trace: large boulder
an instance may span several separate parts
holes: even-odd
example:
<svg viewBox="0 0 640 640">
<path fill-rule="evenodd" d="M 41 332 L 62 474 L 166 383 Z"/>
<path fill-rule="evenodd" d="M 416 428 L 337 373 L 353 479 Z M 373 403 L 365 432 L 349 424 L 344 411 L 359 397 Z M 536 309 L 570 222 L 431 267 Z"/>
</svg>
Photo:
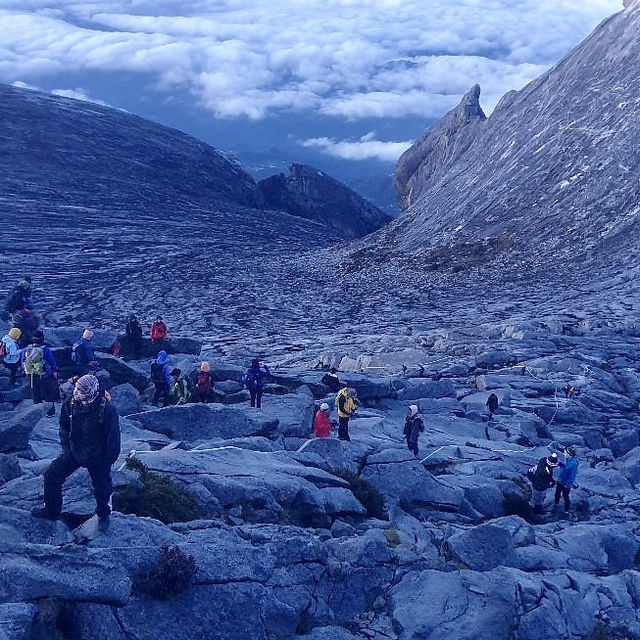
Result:
<svg viewBox="0 0 640 640">
<path fill-rule="evenodd" d="M 76 326 L 78 327 L 68 327 L 44 328 L 45 340 L 50 346 L 58 348 L 70 347 L 81 339 L 85 327 Z M 95 350 L 102 351 L 108 351 L 117 339 L 117 332 L 111 330 L 93 329 L 93 333 L 92 344 Z"/>
<path fill-rule="evenodd" d="M 407 381 L 402 389 L 398 391 L 397 395 L 398 399 L 403 401 L 416 400 L 424 398 L 436 399 L 443 398 L 456 398 L 456 391 L 454 385 L 450 380 L 441 380 L 435 381 L 427 379 L 413 379 Z"/>
<path fill-rule="evenodd" d="M 202 348 L 202 341 L 188 337 L 170 336 L 163 343 L 162 348 L 170 354 L 184 354 L 199 355 Z M 153 345 L 149 338 L 143 338 L 139 354 L 141 357 L 150 358 L 156 356 L 158 351 L 157 346 Z M 125 334 L 118 334 L 117 339 L 121 346 L 121 355 L 129 357 L 134 355 L 133 345 Z"/>
<path fill-rule="evenodd" d="M 138 413 L 141 407 L 140 395 L 137 389 L 129 383 L 125 383 L 112 387 L 109 391 L 111 401 L 118 412 L 119 416 L 127 416 Z"/>
<path fill-rule="evenodd" d="M 0 454 L 0 485 L 1 485 L 22 475 L 22 471 L 16 454 Z"/>
<path fill-rule="evenodd" d="M 31 403 L 23 408 L 19 408 L 11 412 L 0 414 L 0 453 L 22 452 L 27 448 L 31 434 L 35 425 L 45 414 L 47 407 L 45 404 L 33 405 Z"/>
<path fill-rule="evenodd" d="M 139 392 L 143 392 L 151 382 L 146 376 L 132 368 L 121 359 L 107 354 L 96 356 L 98 363 L 101 368 L 109 373 L 111 385 L 116 386 L 128 383 L 135 387 Z"/>
</svg>

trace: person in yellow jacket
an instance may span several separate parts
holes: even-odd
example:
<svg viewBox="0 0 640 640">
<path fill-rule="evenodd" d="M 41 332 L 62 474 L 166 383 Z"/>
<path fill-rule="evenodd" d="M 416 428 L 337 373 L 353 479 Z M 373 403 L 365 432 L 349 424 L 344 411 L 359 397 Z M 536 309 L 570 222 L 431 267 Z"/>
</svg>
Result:
<svg viewBox="0 0 640 640">
<path fill-rule="evenodd" d="M 335 405 L 337 409 L 339 421 L 339 425 L 338 438 L 341 440 L 350 441 L 349 431 L 348 430 L 350 418 L 356 410 L 355 400 L 357 397 L 356 389 L 344 387 L 337 393 L 335 400 Z"/>
</svg>

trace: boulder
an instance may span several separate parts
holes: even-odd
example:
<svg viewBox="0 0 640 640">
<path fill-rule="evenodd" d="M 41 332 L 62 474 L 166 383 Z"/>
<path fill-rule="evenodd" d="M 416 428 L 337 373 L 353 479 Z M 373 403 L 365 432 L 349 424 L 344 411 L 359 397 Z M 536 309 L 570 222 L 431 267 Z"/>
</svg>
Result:
<svg viewBox="0 0 640 640">
<path fill-rule="evenodd" d="M 425 379 L 413 379 L 404 383 L 404 387 L 397 392 L 397 398 L 403 401 L 416 400 L 424 398 L 456 398 L 456 391 L 452 381 L 444 379 L 436 381 Z"/>
<path fill-rule="evenodd" d="M 22 475 L 22 471 L 16 454 L 0 454 L 0 485 L 1 485 Z"/>
<path fill-rule="evenodd" d="M 9 603 L 0 604 L 0 640 L 21 640 L 27 637 L 32 628 L 33 620 L 37 612 L 37 608 L 35 604 L 29 603 Z"/>
<path fill-rule="evenodd" d="M 137 389 L 129 383 L 113 386 L 109 391 L 111 401 L 118 412 L 119 416 L 127 416 L 138 413 L 141 407 L 140 395 Z"/>
<path fill-rule="evenodd" d="M 37 422 L 44 416 L 47 408 L 46 404 L 35 405 L 31 404 L 21 409 L 19 408 L 6 414 L 0 414 L 0 453 L 22 452 L 27 448 L 32 431 Z"/>
<path fill-rule="evenodd" d="M 70 327 L 44 328 L 45 337 L 46 343 L 55 348 L 61 348 L 73 346 L 77 342 L 81 340 L 82 334 L 86 327 L 77 326 Z M 92 345 L 96 351 L 108 351 L 116 340 L 118 336 L 116 331 L 97 329 L 93 329 Z"/>
<path fill-rule="evenodd" d="M 150 384 L 150 380 L 144 375 L 132 368 L 121 359 L 107 354 L 102 355 L 96 355 L 99 366 L 104 370 L 109 373 L 111 386 L 116 386 L 128 383 L 135 387 L 139 392 L 143 392 Z"/>
<path fill-rule="evenodd" d="M 637 430 L 630 430 L 632 429 L 616 433 L 615 436 L 609 438 L 609 447 L 616 458 L 623 456 L 633 449 L 639 446 L 640 442 Z"/>
<path fill-rule="evenodd" d="M 163 343 L 162 348 L 170 354 L 184 354 L 199 355 L 202 348 L 202 342 L 196 339 L 170 335 Z M 158 351 L 157 346 L 153 345 L 149 338 L 143 338 L 142 341 L 139 356 L 146 358 L 152 358 L 156 356 Z M 133 346 L 125 334 L 118 334 L 117 338 L 121 346 L 121 355 L 131 357 L 134 355 Z"/>
</svg>

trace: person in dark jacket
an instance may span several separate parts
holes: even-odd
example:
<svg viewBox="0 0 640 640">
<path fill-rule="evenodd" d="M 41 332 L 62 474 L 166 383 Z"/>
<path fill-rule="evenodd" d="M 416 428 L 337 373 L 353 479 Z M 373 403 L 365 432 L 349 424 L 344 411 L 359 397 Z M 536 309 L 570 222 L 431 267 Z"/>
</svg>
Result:
<svg viewBox="0 0 640 640">
<path fill-rule="evenodd" d="M 5 304 L 5 309 L 2 317 L 6 320 L 13 318 L 15 322 L 17 316 L 23 309 L 27 309 L 31 311 L 34 309 L 34 303 L 31 291 L 31 284 L 30 279 L 25 278 L 12 289 Z"/>
<path fill-rule="evenodd" d="M 72 350 L 72 359 L 76 366 L 76 373 L 80 376 L 96 371 L 98 367 L 96 358 L 91 341 L 94 335 L 92 329 L 85 329 L 79 342 L 75 343 Z"/>
<path fill-rule="evenodd" d="M 557 480 L 554 501 L 555 507 L 559 506 L 561 496 L 564 501 L 564 514 L 569 513 L 570 509 L 570 490 L 575 487 L 575 482 L 578 470 L 579 462 L 576 456 L 576 450 L 572 447 L 567 447 L 564 451 L 565 461 L 560 463 L 561 468 Z"/>
<path fill-rule="evenodd" d="M 158 354 L 157 358 L 151 365 L 151 379 L 155 387 L 155 391 L 153 401 L 156 406 L 162 396 L 163 399 L 163 406 L 165 407 L 171 404 L 171 398 L 170 391 L 172 384 L 172 380 L 168 363 L 168 355 L 166 351 L 162 350 Z"/>
<path fill-rule="evenodd" d="M 336 368 L 332 367 L 329 372 L 324 375 L 321 380 L 321 383 L 325 385 L 333 393 L 337 393 L 344 385 L 341 384 L 337 374 Z"/>
<path fill-rule="evenodd" d="M 39 324 L 39 319 L 35 312 L 31 309 L 24 307 L 24 308 L 15 314 L 14 314 L 13 318 L 15 326 L 21 330 L 21 337 L 18 345 L 23 348 L 29 345 L 33 338 L 34 333 L 38 330 Z"/>
<path fill-rule="evenodd" d="M 99 524 L 102 531 L 107 529 L 111 512 L 110 501 L 112 492 L 111 467 L 119 456 L 121 445 L 120 437 L 119 418 L 115 408 L 99 390 L 99 381 L 94 375 L 85 375 L 77 380 L 72 397 L 64 402 L 60 415 L 59 430 L 62 452 L 50 465 L 44 475 L 44 508 L 33 509 L 32 514 L 37 517 L 56 520 L 60 517 L 63 502 L 62 487 L 67 478 L 79 468 L 83 467 L 87 469 L 92 480 Z"/>
<path fill-rule="evenodd" d="M 250 401 L 251 407 L 261 408 L 261 404 L 264 391 L 265 378 L 271 375 L 267 364 L 261 366 L 259 359 L 253 359 L 251 365 L 244 377 L 244 382 L 246 387 L 250 393 Z"/>
<path fill-rule="evenodd" d="M 403 439 L 406 439 L 408 448 L 417 457 L 419 452 L 418 445 L 419 434 L 424 431 L 424 424 L 419 414 L 419 409 L 417 405 L 411 405 L 410 404 L 405 422 Z"/>
<path fill-rule="evenodd" d="M 497 410 L 499 405 L 499 401 L 498 397 L 495 393 L 491 393 L 487 400 L 486 405 L 488 409 L 489 413 L 489 420 L 493 419 L 493 415 Z"/>
<path fill-rule="evenodd" d="M 51 402 L 51 406 L 47 409 L 47 416 L 52 418 L 55 414 L 55 402 L 59 402 L 60 398 L 58 382 L 58 366 L 51 350 L 45 343 L 44 333 L 39 329 L 34 335 L 31 344 L 26 347 L 23 353 L 23 367 L 31 388 L 33 403 Z"/>
<path fill-rule="evenodd" d="M 539 514 L 544 513 L 544 502 L 546 491 L 556 484 L 553 475 L 553 471 L 559 465 L 558 455 L 554 453 L 541 459 L 536 466 L 532 482 L 532 505 L 534 513 Z"/>
<path fill-rule="evenodd" d="M 132 314 L 127 321 L 125 328 L 126 337 L 128 338 L 130 348 L 134 358 L 139 359 L 142 346 L 142 337 L 143 333 L 142 328 L 136 316 Z"/>
</svg>

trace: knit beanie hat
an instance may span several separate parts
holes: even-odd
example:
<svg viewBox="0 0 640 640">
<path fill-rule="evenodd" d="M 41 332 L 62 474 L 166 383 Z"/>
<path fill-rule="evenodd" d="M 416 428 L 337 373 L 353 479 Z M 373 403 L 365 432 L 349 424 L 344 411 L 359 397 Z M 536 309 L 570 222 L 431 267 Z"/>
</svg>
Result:
<svg viewBox="0 0 640 640">
<path fill-rule="evenodd" d="M 411 417 L 413 417 L 417 415 L 419 411 L 419 407 L 416 405 L 410 405 L 409 408 Z"/>
<path fill-rule="evenodd" d="M 90 329 L 85 329 L 82 335 L 82 338 L 86 340 L 90 340 L 92 339 L 94 334 L 92 330 Z"/>
<path fill-rule="evenodd" d="M 19 340 L 22 334 L 22 330 L 16 327 L 15 327 L 8 331 L 8 333 L 9 337 L 13 339 L 15 341 Z"/>
<path fill-rule="evenodd" d="M 76 382 L 73 394 L 73 398 L 83 404 L 89 404 L 97 398 L 99 393 L 99 381 L 94 375 L 88 374 L 79 378 Z"/>
<path fill-rule="evenodd" d="M 550 467 L 554 467 L 558 466 L 559 462 L 558 457 L 556 453 L 553 453 L 547 457 L 547 463 Z"/>
<path fill-rule="evenodd" d="M 201 363 L 200 367 L 200 371 L 203 372 L 210 372 L 210 364 L 206 361 L 205 361 Z"/>
</svg>

